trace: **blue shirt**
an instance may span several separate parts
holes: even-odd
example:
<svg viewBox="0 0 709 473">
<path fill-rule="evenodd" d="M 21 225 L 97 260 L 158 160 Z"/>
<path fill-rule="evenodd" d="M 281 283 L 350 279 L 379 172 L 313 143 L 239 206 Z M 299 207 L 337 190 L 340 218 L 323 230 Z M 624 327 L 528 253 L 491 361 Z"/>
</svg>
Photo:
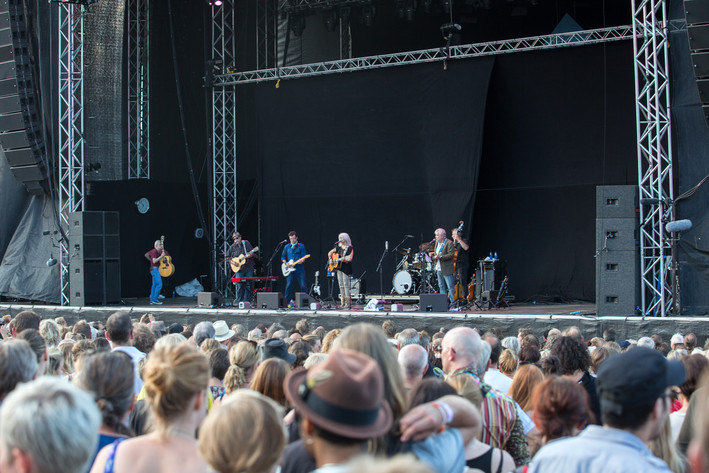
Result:
<svg viewBox="0 0 709 473">
<path fill-rule="evenodd" d="M 296 261 L 306 255 L 306 250 L 304 244 L 298 242 L 294 248 L 292 244 L 288 243 L 284 248 L 280 259 L 288 262 L 292 260 Z M 295 273 L 299 273 L 304 271 L 304 266 L 301 264 L 295 266 Z"/>
<path fill-rule="evenodd" d="M 647 473 L 672 473 L 664 461 L 654 456 L 644 443 L 637 436 L 619 429 L 590 425 L 576 437 L 571 437 L 555 440 L 542 447 L 534 457 L 529 467 L 528 473 L 544 472 L 585 473 L 626 473 L 630 471 L 635 471 Z"/>
</svg>

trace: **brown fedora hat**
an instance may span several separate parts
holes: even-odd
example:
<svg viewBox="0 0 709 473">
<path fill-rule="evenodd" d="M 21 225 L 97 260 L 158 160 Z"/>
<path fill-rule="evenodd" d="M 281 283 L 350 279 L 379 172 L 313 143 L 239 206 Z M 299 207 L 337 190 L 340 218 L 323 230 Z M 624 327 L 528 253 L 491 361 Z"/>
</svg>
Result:
<svg viewBox="0 0 709 473">
<path fill-rule="evenodd" d="M 384 400 L 384 380 L 382 372 L 376 361 L 366 355 L 356 351 L 347 349 L 334 349 L 329 352 L 327 360 L 307 370 L 300 370 L 289 373 L 285 380 L 285 390 L 287 398 L 297 411 L 317 426 L 329 432 L 348 438 L 364 440 L 382 435 L 390 430 L 393 418 L 392 412 L 389 406 Z"/>
</svg>

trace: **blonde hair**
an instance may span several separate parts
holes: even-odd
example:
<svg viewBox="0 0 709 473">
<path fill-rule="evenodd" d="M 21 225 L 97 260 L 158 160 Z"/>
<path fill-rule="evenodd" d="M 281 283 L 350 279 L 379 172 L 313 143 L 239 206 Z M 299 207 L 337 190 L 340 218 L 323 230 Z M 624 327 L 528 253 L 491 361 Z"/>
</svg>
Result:
<svg viewBox="0 0 709 473">
<path fill-rule="evenodd" d="M 334 342 L 337 338 L 342 332 L 342 329 L 333 329 L 326 334 L 322 341 L 321 353 L 327 353 L 332 347 Z"/>
<path fill-rule="evenodd" d="M 45 319 L 40 322 L 39 329 L 39 333 L 44 339 L 48 347 L 56 346 L 61 340 L 61 329 L 59 325 L 53 320 L 49 319 Z"/>
<path fill-rule="evenodd" d="M 171 347 L 177 346 L 183 343 L 189 341 L 182 335 L 173 333 L 160 337 L 155 343 L 153 350 L 160 348 Z"/>
<path fill-rule="evenodd" d="M 62 374 L 71 375 L 74 371 L 74 367 L 72 354 L 72 350 L 75 343 L 73 340 L 65 340 L 58 343 L 57 348 L 62 352 L 63 362 L 61 369 Z"/>
<path fill-rule="evenodd" d="M 367 455 L 363 455 L 358 457 L 350 463 L 350 468 L 347 470 L 351 473 L 434 473 L 435 471 L 429 466 L 417 458 L 412 454 L 400 454 L 390 458 L 377 458 Z"/>
<path fill-rule="evenodd" d="M 665 461 L 669 468 L 674 473 L 685 473 L 687 470 L 687 464 L 686 459 L 682 453 L 678 450 L 672 438 L 672 433 L 671 422 L 667 418 L 658 436 L 654 439 L 647 442 L 647 446 L 655 456 Z"/>
<path fill-rule="evenodd" d="M 229 358 L 230 366 L 225 374 L 224 385 L 226 394 L 229 394 L 244 386 L 246 382 L 246 374 L 259 362 L 259 356 L 256 345 L 249 341 L 240 341 L 229 350 Z"/>
<path fill-rule="evenodd" d="M 446 378 L 446 382 L 456 390 L 457 394 L 466 399 L 479 409 L 481 407 L 483 400 L 482 392 L 472 376 L 464 375 L 459 375 Z"/>
<path fill-rule="evenodd" d="M 202 343 L 199 348 L 203 352 L 208 356 L 211 352 L 217 349 L 222 348 L 221 343 L 215 339 L 211 338 L 206 338 Z"/>
<path fill-rule="evenodd" d="M 517 368 L 518 359 L 514 351 L 510 349 L 505 349 L 501 354 L 498 363 L 498 368 L 503 374 L 508 375 L 514 373 Z"/>
<path fill-rule="evenodd" d="M 195 396 L 207 388 L 210 376 L 208 359 L 204 354 L 184 343 L 173 347 L 163 347 L 153 350 L 145 367 L 144 378 L 147 401 L 151 407 L 157 430 L 165 434 L 172 420 L 184 413 Z"/>
<path fill-rule="evenodd" d="M 277 404 L 267 397 L 249 390 L 242 390 L 227 398 L 222 405 L 212 410 L 203 422 L 199 437 L 199 452 L 210 467 L 219 473 L 259 473 L 270 472 L 279 460 L 286 444 L 286 433 L 282 421 L 282 410 Z M 244 424 L 250 427 L 244 430 Z M 268 438 L 268 443 L 262 440 Z M 236 444 L 240 448 L 233 448 Z"/>
<path fill-rule="evenodd" d="M 313 352 L 307 357 L 303 364 L 303 368 L 308 369 L 321 363 L 327 360 L 328 354 L 324 353 L 319 353 Z"/>
</svg>

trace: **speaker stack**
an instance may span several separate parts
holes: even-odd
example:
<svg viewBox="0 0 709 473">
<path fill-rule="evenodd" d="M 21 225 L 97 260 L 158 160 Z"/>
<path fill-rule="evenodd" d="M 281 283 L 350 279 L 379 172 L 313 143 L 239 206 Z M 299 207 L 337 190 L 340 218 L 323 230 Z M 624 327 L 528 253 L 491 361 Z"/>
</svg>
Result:
<svg viewBox="0 0 709 473">
<path fill-rule="evenodd" d="M 596 303 L 598 316 L 629 316 L 636 315 L 635 310 L 639 303 L 640 289 L 639 278 L 638 219 L 638 186 L 597 186 L 596 191 L 596 246 L 597 250 L 596 261 Z"/>
<path fill-rule="evenodd" d="M 46 155 L 42 127 L 40 96 L 34 78 L 34 72 L 37 62 L 33 37 L 28 31 L 27 14 L 22 0 L 0 0 L 0 142 L 11 171 L 18 182 L 23 183 L 31 194 L 41 195 L 47 191 L 47 170 L 45 164 Z"/>
<path fill-rule="evenodd" d="M 79 306 L 116 303 L 121 301 L 119 218 L 118 212 L 85 212 L 70 212 L 69 225 L 69 239 L 70 305 Z"/>
<path fill-rule="evenodd" d="M 685 0 L 684 4 L 691 57 L 702 106 L 703 113 L 709 127 L 709 3 L 705 0 Z"/>
</svg>

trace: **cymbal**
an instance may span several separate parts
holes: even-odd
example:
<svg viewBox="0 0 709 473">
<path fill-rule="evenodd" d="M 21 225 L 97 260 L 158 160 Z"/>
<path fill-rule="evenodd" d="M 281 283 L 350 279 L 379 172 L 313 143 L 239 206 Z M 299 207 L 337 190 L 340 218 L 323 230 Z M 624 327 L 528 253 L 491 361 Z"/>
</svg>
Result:
<svg viewBox="0 0 709 473">
<path fill-rule="evenodd" d="M 403 248 L 402 250 L 398 250 L 398 253 L 402 255 L 408 256 L 412 254 L 410 248 Z"/>
</svg>

